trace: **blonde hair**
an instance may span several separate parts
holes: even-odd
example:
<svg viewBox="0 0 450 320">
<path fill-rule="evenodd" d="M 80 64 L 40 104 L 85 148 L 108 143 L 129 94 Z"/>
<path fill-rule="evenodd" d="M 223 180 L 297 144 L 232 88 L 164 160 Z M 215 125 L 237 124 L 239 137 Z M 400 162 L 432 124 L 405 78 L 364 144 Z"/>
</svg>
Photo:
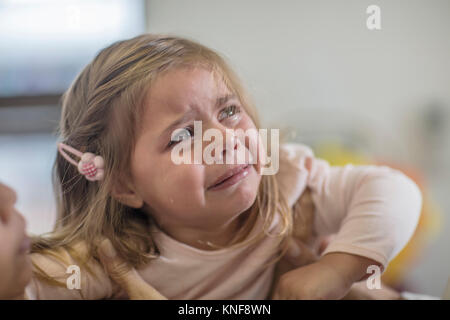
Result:
<svg viewBox="0 0 450 320">
<path fill-rule="evenodd" d="M 140 267 L 158 256 L 159 252 L 152 238 L 150 226 L 156 222 L 151 216 L 139 209 L 127 207 L 111 196 L 112 188 L 119 178 L 130 176 L 130 161 L 140 123 L 146 93 L 157 76 L 178 67 L 202 66 L 210 70 L 223 81 L 238 97 L 257 128 L 261 127 L 256 110 L 236 75 L 222 57 L 209 48 L 188 39 L 166 35 L 144 34 L 131 39 L 116 42 L 100 51 L 77 77 L 62 97 L 62 114 L 58 129 L 61 141 L 83 152 L 90 152 L 104 156 L 105 162 L 105 177 L 101 183 L 92 183 L 83 178 L 73 166 L 57 152 L 53 168 L 53 182 L 57 205 L 57 222 L 52 233 L 33 238 L 32 253 L 46 253 L 55 255 L 61 247 L 70 251 L 73 256 L 78 257 L 72 247 L 83 240 L 89 248 L 82 258 L 79 253 L 77 262 L 84 266 L 89 256 L 97 257 L 96 249 L 100 239 L 104 237 L 109 238 L 120 256 L 128 261 L 132 267 Z M 281 193 L 275 176 L 262 176 L 256 200 L 249 210 L 247 219 L 229 246 L 240 246 L 256 242 L 267 234 L 276 212 L 281 214 L 282 229 L 278 234 L 282 250 L 276 261 L 287 250 L 287 237 L 291 235 L 294 217 L 292 210 Z M 253 238 L 247 238 L 259 214 L 264 220 L 264 228 Z M 43 269 L 37 269 L 40 276 L 49 280 Z"/>
</svg>

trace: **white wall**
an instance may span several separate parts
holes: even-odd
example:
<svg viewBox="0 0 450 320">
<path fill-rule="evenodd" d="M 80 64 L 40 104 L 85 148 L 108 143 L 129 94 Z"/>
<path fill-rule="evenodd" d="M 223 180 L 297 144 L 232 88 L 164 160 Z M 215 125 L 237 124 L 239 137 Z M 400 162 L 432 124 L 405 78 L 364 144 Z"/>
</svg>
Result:
<svg viewBox="0 0 450 320">
<path fill-rule="evenodd" d="M 441 296 L 450 271 L 450 236 L 448 218 L 450 204 L 445 192 L 449 189 L 450 172 L 445 163 L 449 160 L 450 52 L 450 0 L 374 1 L 355 0 L 349 1 L 272 1 L 148 0 L 149 33 L 171 33 L 192 38 L 224 54 L 241 77 L 253 96 L 266 124 L 278 127 L 293 126 L 298 134 L 297 139 L 311 143 L 320 138 L 329 137 L 354 139 L 362 147 L 387 160 L 398 161 L 421 168 L 427 175 L 431 189 L 443 212 L 443 230 L 418 267 L 411 271 L 410 279 L 422 292 Z M 366 8 L 372 4 L 380 5 L 382 30 L 370 32 L 366 27 Z"/>
<path fill-rule="evenodd" d="M 367 5 L 374 1 L 298 1 L 148 1 L 149 32 L 169 32 L 194 38 L 226 55 L 241 75 L 254 96 L 265 119 L 270 119 L 273 124 L 283 123 L 307 128 L 311 120 L 321 124 L 321 130 L 339 128 L 342 122 L 355 127 L 355 118 L 363 122 L 357 127 L 381 128 L 383 135 L 398 134 L 397 126 L 403 124 L 406 112 L 421 107 L 430 99 L 441 99 L 447 106 L 450 101 L 450 61 L 447 57 L 450 50 L 450 41 L 445 41 L 450 29 L 450 1 L 378 1 L 382 11 L 382 31 L 368 31 L 365 25 Z"/>
</svg>

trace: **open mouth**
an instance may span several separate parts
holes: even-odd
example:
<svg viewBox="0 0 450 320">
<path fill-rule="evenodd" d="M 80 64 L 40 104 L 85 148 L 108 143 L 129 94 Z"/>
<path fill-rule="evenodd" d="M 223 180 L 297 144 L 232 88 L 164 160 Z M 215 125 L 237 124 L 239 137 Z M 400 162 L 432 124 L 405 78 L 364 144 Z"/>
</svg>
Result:
<svg viewBox="0 0 450 320">
<path fill-rule="evenodd" d="M 242 165 L 234 168 L 228 171 L 218 179 L 216 181 L 213 185 L 208 188 L 208 190 L 218 190 L 226 188 L 231 186 L 237 183 L 246 177 L 250 171 L 251 167 L 249 164 L 245 164 L 247 165 Z"/>
</svg>

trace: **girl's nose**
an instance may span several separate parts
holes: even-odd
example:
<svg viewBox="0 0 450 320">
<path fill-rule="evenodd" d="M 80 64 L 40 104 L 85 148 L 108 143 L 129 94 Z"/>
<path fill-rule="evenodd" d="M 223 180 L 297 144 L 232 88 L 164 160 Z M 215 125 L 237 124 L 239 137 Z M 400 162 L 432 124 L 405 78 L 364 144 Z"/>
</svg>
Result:
<svg viewBox="0 0 450 320">
<path fill-rule="evenodd" d="M 214 148 L 212 148 L 211 154 L 215 159 L 217 161 L 221 161 L 226 162 L 227 156 L 234 160 L 235 154 L 239 147 L 241 143 L 236 135 L 234 131 L 230 131 L 225 129 L 222 130 L 218 129 L 221 134 L 221 139 L 214 139 L 214 143 L 220 143 L 221 140 L 222 145 L 214 145 Z M 216 155 L 216 149 L 217 151 L 221 150 L 221 154 Z"/>
<path fill-rule="evenodd" d="M 230 152 L 234 153 L 238 148 L 240 142 L 239 141 L 239 140 L 233 131 L 229 138 L 226 136 L 225 135 L 224 144 L 224 148 L 223 152 L 225 157 L 225 152 Z"/>
<path fill-rule="evenodd" d="M 235 135 L 234 131 L 229 131 L 228 136 L 225 131 L 222 131 L 223 135 L 223 143 L 222 158 L 224 163 L 227 163 L 227 156 L 231 158 L 234 164 L 235 159 L 235 155 L 240 145 L 240 143 L 239 138 Z"/>
</svg>

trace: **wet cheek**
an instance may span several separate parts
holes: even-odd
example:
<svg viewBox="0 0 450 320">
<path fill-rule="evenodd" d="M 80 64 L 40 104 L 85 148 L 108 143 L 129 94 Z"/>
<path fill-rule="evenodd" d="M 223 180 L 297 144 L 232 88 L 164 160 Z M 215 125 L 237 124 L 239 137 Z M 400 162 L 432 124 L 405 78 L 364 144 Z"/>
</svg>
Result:
<svg viewBox="0 0 450 320">
<path fill-rule="evenodd" d="M 204 187 L 203 174 L 200 170 L 196 170 L 196 165 L 181 165 L 177 168 L 173 168 L 171 173 L 168 174 L 163 187 L 172 199 L 178 200 L 179 202 L 184 203 L 191 201 L 200 201 L 199 199 L 204 193 Z"/>
<path fill-rule="evenodd" d="M 185 192 L 189 190 L 189 192 L 193 192 L 200 191 L 200 189 L 203 189 L 203 174 L 194 169 L 193 170 L 194 165 L 181 165 L 186 167 L 176 171 L 176 173 L 171 176 L 172 183 L 170 183 L 170 186 L 175 189 L 181 189 Z"/>
</svg>

